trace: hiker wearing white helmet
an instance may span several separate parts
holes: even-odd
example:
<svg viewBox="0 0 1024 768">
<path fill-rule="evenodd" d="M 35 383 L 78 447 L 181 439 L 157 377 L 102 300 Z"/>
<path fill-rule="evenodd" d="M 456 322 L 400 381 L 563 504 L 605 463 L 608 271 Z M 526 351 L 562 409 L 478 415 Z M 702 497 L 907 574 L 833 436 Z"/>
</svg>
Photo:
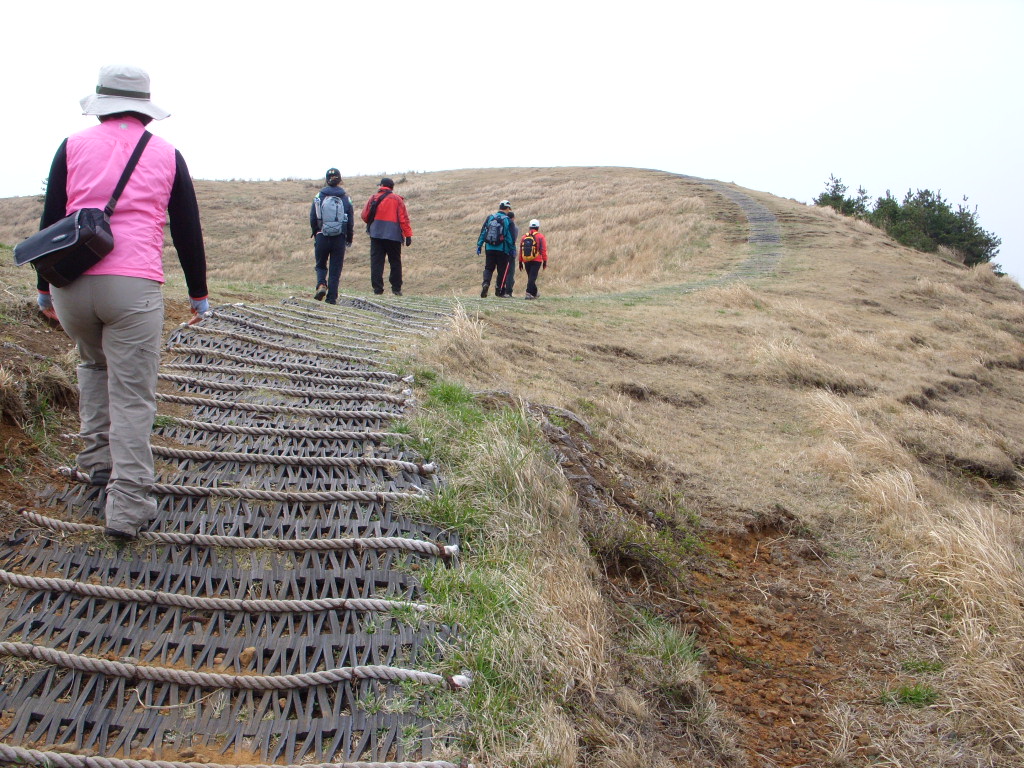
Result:
<svg viewBox="0 0 1024 768">
<path fill-rule="evenodd" d="M 547 261 L 547 246 L 546 237 L 540 231 L 540 222 L 537 218 L 530 221 L 528 232 L 524 235 L 519 245 L 519 269 L 526 272 L 528 280 L 525 296 L 527 300 L 539 298 L 536 281 L 540 271 L 546 269 Z"/>
</svg>

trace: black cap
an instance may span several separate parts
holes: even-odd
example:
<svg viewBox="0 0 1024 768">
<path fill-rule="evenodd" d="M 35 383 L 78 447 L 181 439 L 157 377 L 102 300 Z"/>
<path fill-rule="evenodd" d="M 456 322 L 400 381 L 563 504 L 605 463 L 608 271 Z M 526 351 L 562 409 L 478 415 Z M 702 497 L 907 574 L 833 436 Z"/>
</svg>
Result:
<svg viewBox="0 0 1024 768">
<path fill-rule="evenodd" d="M 387 177 L 383 177 L 380 181 L 379 186 L 394 189 L 394 182 L 391 178 Z"/>
<path fill-rule="evenodd" d="M 326 180 L 329 181 L 333 178 L 341 179 L 340 172 L 337 168 L 333 168 L 328 169 L 325 176 Z"/>
</svg>

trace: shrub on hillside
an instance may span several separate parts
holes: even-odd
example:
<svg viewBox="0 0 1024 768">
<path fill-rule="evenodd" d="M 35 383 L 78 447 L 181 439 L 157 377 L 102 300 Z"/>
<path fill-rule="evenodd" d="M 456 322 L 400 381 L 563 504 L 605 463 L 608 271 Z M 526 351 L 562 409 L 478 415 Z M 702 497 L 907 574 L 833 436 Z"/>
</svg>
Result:
<svg viewBox="0 0 1024 768">
<path fill-rule="evenodd" d="M 858 188 L 856 197 L 846 197 L 847 186 L 839 179 L 830 174 L 829 180 L 826 184 L 826 191 L 819 195 L 814 201 L 814 205 L 831 207 L 845 215 L 859 217 L 863 217 L 868 213 L 867 202 L 869 198 L 868 194 L 862 186 Z"/>
<path fill-rule="evenodd" d="M 877 198 L 872 209 L 867 206 L 868 194 L 862 187 L 858 188 L 856 197 L 847 197 L 848 187 L 839 179 L 831 175 L 825 191 L 814 200 L 814 205 L 831 207 L 843 214 L 864 219 L 881 228 L 901 244 L 926 252 L 936 252 L 942 245 L 955 251 L 967 267 L 989 262 L 997 255 L 1002 240 L 979 225 L 976 206 L 972 211 L 965 205 L 967 198 L 954 210 L 939 192 L 928 190 L 908 191 L 901 204 L 888 190 L 884 197 Z"/>
</svg>

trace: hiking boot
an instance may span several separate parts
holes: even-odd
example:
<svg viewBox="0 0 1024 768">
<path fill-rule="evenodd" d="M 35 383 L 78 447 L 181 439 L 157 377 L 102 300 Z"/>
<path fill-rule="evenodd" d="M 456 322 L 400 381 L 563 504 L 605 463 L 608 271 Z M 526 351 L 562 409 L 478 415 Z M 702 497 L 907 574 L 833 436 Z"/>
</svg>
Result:
<svg viewBox="0 0 1024 768">
<path fill-rule="evenodd" d="M 314 297 L 317 301 L 323 300 L 327 293 L 328 289 L 326 284 L 321 283 L 317 287 Z"/>
<path fill-rule="evenodd" d="M 480 297 L 485 299 L 488 295 L 488 291 L 489 287 L 488 284 L 484 283 L 481 292 Z"/>
<path fill-rule="evenodd" d="M 537 298 L 537 296 L 536 295 L 528 294 L 528 293 L 523 297 L 527 300 L 532 300 Z"/>
<path fill-rule="evenodd" d="M 137 534 L 123 531 L 108 526 L 104 528 L 104 535 L 119 542 L 125 543 L 135 541 L 137 538 Z"/>
<path fill-rule="evenodd" d="M 398 297 L 402 296 L 402 294 L 401 290 L 393 290 L 392 292 L 394 296 L 398 296 Z"/>
</svg>

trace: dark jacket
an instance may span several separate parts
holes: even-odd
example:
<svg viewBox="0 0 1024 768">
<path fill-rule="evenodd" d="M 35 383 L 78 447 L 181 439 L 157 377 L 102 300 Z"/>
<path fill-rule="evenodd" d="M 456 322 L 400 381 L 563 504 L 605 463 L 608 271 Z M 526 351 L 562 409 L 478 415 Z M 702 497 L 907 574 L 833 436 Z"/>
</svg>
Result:
<svg viewBox="0 0 1024 768">
<path fill-rule="evenodd" d="M 388 187 L 380 187 L 377 193 L 371 196 L 367 201 L 361 213 L 362 220 L 369 223 L 367 230 L 370 238 L 397 241 L 412 237 L 413 233 L 407 209 L 403 197 L 396 194 Z M 368 222 L 371 206 L 379 197 L 380 199 L 372 224 Z"/>
<path fill-rule="evenodd" d="M 499 211 L 494 214 L 489 215 L 483 224 L 478 238 L 477 247 L 479 248 L 484 247 L 488 250 L 497 251 L 501 251 L 510 256 L 514 257 L 517 252 L 517 241 L 518 229 L 514 223 L 513 219 L 509 218 L 504 211 Z M 496 246 L 485 242 L 487 226 L 493 216 L 499 217 L 505 220 L 505 236 L 503 244 Z"/>
<path fill-rule="evenodd" d="M 345 226 L 344 236 L 347 244 L 351 244 L 353 240 L 354 230 L 354 212 L 353 207 L 345 189 L 340 186 L 326 186 L 321 189 L 311 205 L 309 216 L 312 234 L 315 235 L 320 231 L 320 224 L 317 219 L 316 212 L 316 198 L 322 199 L 328 196 L 341 196 L 343 199 L 343 204 L 347 220 Z"/>
</svg>

